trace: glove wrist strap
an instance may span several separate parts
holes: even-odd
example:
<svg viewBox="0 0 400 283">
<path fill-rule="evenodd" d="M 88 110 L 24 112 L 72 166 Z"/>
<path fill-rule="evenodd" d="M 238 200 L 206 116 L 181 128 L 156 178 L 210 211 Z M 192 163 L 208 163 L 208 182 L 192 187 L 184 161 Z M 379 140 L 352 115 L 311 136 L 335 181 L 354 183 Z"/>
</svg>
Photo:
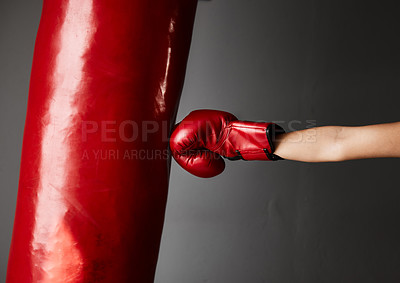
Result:
<svg viewBox="0 0 400 283">
<path fill-rule="evenodd" d="M 238 156 L 232 159 L 257 160 L 278 160 L 283 159 L 274 154 L 275 149 L 274 142 L 277 135 L 286 132 L 280 126 L 274 123 L 255 122 L 245 121 L 233 121 L 231 124 L 231 131 L 229 135 L 230 142 L 235 148 L 237 155 Z"/>
</svg>

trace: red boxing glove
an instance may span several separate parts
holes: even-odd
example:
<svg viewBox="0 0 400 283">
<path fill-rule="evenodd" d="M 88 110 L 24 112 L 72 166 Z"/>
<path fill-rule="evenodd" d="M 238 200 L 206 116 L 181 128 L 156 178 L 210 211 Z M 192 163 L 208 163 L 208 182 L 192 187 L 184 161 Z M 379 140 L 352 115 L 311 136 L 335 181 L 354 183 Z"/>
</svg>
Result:
<svg viewBox="0 0 400 283">
<path fill-rule="evenodd" d="M 276 134 L 284 133 L 284 129 L 274 123 L 239 121 L 235 116 L 227 112 L 215 110 L 197 110 L 192 112 L 179 123 L 172 134 L 170 141 L 170 146 L 173 156 L 179 165 L 189 172 L 197 176 L 206 178 L 215 176 L 221 173 L 225 169 L 225 164 L 221 156 L 231 160 L 276 160 L 283 159 L 274 154 L 274 148 L 273 141 Z"/>
</svg>

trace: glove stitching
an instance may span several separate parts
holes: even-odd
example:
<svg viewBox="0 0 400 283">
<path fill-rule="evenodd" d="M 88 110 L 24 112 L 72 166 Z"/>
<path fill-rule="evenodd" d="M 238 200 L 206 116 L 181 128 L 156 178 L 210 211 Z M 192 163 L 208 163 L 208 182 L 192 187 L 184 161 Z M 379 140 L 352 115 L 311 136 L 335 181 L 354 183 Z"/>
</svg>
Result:
<svg viewBox="0 0 400 283">
<path fill-rule="evenodd" d="M 231 131 L 232 126 L 230 125 L 226 125 L 223 130 L 223 134 L 216 145 L 213 147 L 209 149 L 209 150 L 214 152 L 218 150 L 224 145 L 227 140 L 227 138 L 229 135 Z"/>
</svg>

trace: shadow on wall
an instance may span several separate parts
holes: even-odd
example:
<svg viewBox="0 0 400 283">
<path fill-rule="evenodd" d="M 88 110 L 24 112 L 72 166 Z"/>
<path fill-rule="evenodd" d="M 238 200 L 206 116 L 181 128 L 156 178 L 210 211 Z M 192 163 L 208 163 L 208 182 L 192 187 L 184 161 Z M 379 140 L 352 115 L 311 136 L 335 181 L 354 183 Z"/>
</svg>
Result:
<svg viewBox="0 0 400 283">
<path fill-rule="evenodd" d="M 209 180 L 194 178 L 173 163 L 169 201 L 156 281 L 161 283 L 184 282 L 229 282 L 308 283 L 333 282 L 398 282 L 400 278 L 400 259 L 399 228 L 395 223 L 400 210 L 397 204 L 400 196 L 397 174 L 400 164 L 397 159 L 351 161 L 341 163 L 309 164 L 286 161 L 273 163 L 265 162 L 228 162 L 225 172 L 219 177 Z M 377 3 L 369 1 L 260 1 L 218 0 L 199 4 L 196 24 L 184 91 L 178 116 L 179 121 L 192 110 L 202 108 L 227 110 L 245 120 L 279 121 L 288 129 L 301 129 L 314 125 L 360 125 L 398 121 L 400 57 L 400 25 L 396 12 L 400 6 L 394 2 Z"/>
<path fill-rule="evenodd" d="M 156 278 L 157 283 L 237 283 L 248 282 L 288 283 L 352 282 L 400 282 L 400 232 L 396 221 L 400 211 L 399 205 L 400 193 L 397 177 L 400 160 L 356 160 L 334 164 L 305 164 L 294 162 L 229 162 L 223 175 L 209 180 L 198 179 L 185 172 L 173 163 L 168 207 Z M 212 0 L 199 3 L 185 86 L 178 115 L 178 121 L 194 109 L 207 108 L 226 110 L 245 120 L 281 121 L 286 128 L 291 124 L 298 129 L 311 125 L 358 125 L 398 121 L 400 57 L 400 24 L 398 18 L 399 4 L 394 1 L 374 2 L 370 1 L 264 0 Z M 1 155 L 0 172 L 0 212 L 3 228 L 0 238 L 0 279 L 4 279 L 16 200 L 20 153 L 33 48 L 42 0 L 0 2 L 1 24 L 0 129 L 3 134 L 0 140 Z"/>
</svg>

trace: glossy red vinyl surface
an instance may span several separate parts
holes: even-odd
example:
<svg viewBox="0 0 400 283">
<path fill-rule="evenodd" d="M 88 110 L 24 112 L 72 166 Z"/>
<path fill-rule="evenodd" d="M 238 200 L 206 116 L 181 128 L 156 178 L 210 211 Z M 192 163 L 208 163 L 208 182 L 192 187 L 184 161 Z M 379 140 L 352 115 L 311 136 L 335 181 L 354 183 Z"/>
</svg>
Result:
<svg viewBox="0 0 400 283">
<path fill-rule="evenodd" d="M 45 0 L 35 47 L 23 145 L 17 206 L 6 281 L 10 283 L 105 282 L 153 282 L 163 224 L 169 177 L 169 159 L 167 155 L 167 136 L 174 122 L 185 73 L 197 0 L 113 0 Z"/>
</svg>

